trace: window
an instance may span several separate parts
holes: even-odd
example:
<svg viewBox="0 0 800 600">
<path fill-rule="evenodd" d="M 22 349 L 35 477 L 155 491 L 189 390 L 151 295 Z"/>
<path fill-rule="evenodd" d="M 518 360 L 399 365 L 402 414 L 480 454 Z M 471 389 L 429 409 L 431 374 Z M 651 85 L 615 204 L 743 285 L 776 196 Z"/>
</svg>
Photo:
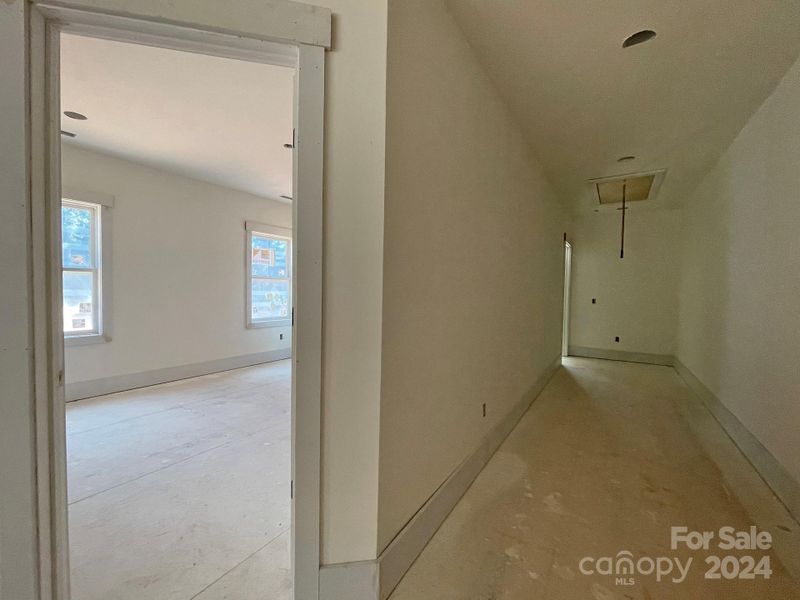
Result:
<svg viewBox="0 0 800 600">
<path fill-rule="evenodd" d="M 283 326 L 290 325 L 292 311 L 291 230 L 249 222 L 246 224 L 247 234 L 247 327 Z"/>
<path fill-rule="evenodd" d="M 103 341 L 107 339 L 107 313 L 104 301 L 107 290 L 104 271 L 104 248 L 108 241 L 104 239 L 104 213 L 111 204 L 110 200 L 91 202 L 66 198 L 62 200 L 61 213 L 62 263 L 63 325 L 66 343 L 84 343 L 92 341 Z"/>
</svg>

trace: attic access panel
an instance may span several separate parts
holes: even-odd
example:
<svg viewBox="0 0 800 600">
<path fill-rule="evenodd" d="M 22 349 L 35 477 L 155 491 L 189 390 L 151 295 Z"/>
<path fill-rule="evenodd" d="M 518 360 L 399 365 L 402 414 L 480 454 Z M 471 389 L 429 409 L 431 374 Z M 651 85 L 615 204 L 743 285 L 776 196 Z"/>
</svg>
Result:
<svg viewBox="0 0 800 600">
<path fill-rule="evenodd" d="M 625 217 L 629 202 L 639 202 L 655 198 L 659 187 L 663 181 L 666 171 L 662 170 L 643 173 L 634 173 L 590 180 L 590 182 L 595 188 L 599 205 L 601 206 L 622 204 L 615 209 L 621 212 L 620 259 L 624 258 L 625 226 Z"/>
<path fill-rule="evenodd" d="M 623 200 L 623 186 L 625 186 L 625 202 L 643 201 L 649 198 L 655 179 L 655 173 L 650 175 L 638 176 L 617 180 L 595 183 L 596 189 L 600 205 L 621 203 Z"/>
<path fill-rule="evenodd" d="M 588 181 L 592 185 L 597 204 L 602 207 L 621 204 L 623 200 L 623 186 L 625 190 L 625 203 L 646 201 L 655 199 L 666 174 L 666 169 L 650 171 L 624 174 L 592 179 Z"/>
</svg>

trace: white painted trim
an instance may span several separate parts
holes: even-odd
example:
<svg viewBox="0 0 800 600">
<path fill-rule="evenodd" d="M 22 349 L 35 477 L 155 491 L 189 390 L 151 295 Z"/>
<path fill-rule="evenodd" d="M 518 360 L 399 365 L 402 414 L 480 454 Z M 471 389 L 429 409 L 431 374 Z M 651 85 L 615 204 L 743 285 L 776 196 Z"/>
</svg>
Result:
<svg viewBox="0 0 800 600">
<path fill-rule="evenodd" d="M 692 392 L 689 402 L 680 408 L 692 431 L 720 471 L 725 481 L 726 489 L 736 497 L 759 529 L 770 531 L 773 541 L 772 549 L 790 576 L 796 579 L 800 578 L 800 530 L 797 509 L 797 500 L 800 496 L 799 486 L 778 462 L 718 399 L 677 357 L 675 363 L 676 376 L 682 378 Z"/>
<path fill-rule="evenodd" d="M 322 566 L 320 573 L 320 600 L 349 600 L 355 598 L 366 600 L 384 600 L 388 597 L 475 479 L 536 399 L 561 365 L 560 353 L 499 424 L 483 438 L 476 449 L 453 471 L 374 561 L 365 561 Z"/>
<path fill-rule="evenodd" d="M 113 208 L 115 204 L 115 196 L 109 194 L 85 190 L 78 188 L 67 186 L 62 186 L 61 197 L 65 199 L 92 204 L 97 204 L 106 207 Z"/>
<path fill-rule="evenodd" d="M 291 513 L 293 590 L 295 600 L 309 600 L 319 598 L 320 538 L 322 342 L 323 216 L 323 158 L 325 51 L 322 47 L 300 45 L 295 82 L 295 123 L 296 135 L 293 153 L 293 242 L 292 247 L 294 315 L 292 333 L 293 358 L 292 453 L 292 476 L 294 495 Z"/>
<path fill-rule="evenodd" d="M 272 225 L 248 220 L 245 223 L 245 230 L 249 232 L 250 231 L 267 234 L 279 237 L 283 237 L 292 240 L 292 229 Z"/>
<path fill-rule="evenodd" d="M 246 329 L 260 329 L 264 328 L 287 327 L 291 327 L 291 319 L 283 319 L 285 320 L 269 321 L 264 321 L 248 322 L 246 325 Z M 249 307 L 247 310 L 250 311 Z"/>
<path fill-rule="evenodd" d="M 800 522 L 800 482 L 796 481 L 785 468 L 741 422 L 701 380 L 676 357 L 674 363 L 675 369 L 689 387 L 702 402 L 730 438 L 780 500 L 796 521 Z"/>
<path fill-rule="evenodd" d="M 68 347 L 76 347 L 99 344 L 110 342 L 111 338 L 102 333 L 100 334 L 65 336 L 64 343 L 65 348 Z"/>
<path fill-rule="evenodd" d="M 320 600 L 376 600 L 380 597 L 378 559 L 365 561 L 343 563 L 323 566 L 320 570 L 320 585 L 319 596 Z"/>
<path fill-rule="evenodd" d="M 670 355 L 666 355 L 605 349 L 569 345 L 569 356 L 621 361 L 669 366 L 673 365 L 674 357 Z"/>
<path fill-rule="evenodd" d="M 252 43 L 262 41 L 296 45 L 303 44 L 329 48 L 331 44 L 331 9 L 285 0 L 237 0 L 236 6 L 228 6 L 223 10 L 196 10 L 195 2 L 189 1 L 137 0 L 132 13 L 132 2 L 125 0 L 34 0 L 34 4 L 46 18 L 64 23 L 73 23 L 90 28 L 92 32 L 105 33 L 102 28 L 106 26 L 109 18 L 115 19 L 110 32 L 115 40 L 141 42 L 143 37 L 153 35 L 174 38 L 176 44 L 200 41 L 204 45 L 208 44 L 210 34 L 219 39 L 220 49 L 227 51 L 232 45 L 231 36 L 242 38 L 235 48 L 247 42 L 249 49 L 255 49 Z M 176 26 L 193 30 L 192 35 L 176 37 L 172 31 Z M 130 39 L 121 37 L 126 32 L 130 33 Z"/>
<path fill-rule="evenodd" d="M 298 133 L 294 151 L 294 240 L 303 244 L 302 253 L 294 252 L 297 326 L 293 328 L 292 426 L 294 498 L 292 505 L 294 599 L 317 600 L 319 573 L 320 418 L 322 355 L 322 191 L 325 46 L 330 44 L 330 11 L 283 0 L 236 0 L 237 5 L 221 11 L 214 0 L 177 0 L 167 3 L 155 0 L 75 0 L 68 2 L 25 2 L 25 15 L 11 12 L 24 4 L 0 5 L 12 24 L 26 31 L 27 37 L 9 35 L 0 40 L 4 56 L 27 58 L 28 77 L 13 82 L 23 87 L 0 90 L 3 102 L 15 108 L 24 94 L 28 118 L 20 141 L 9 135 L 15 151 L 27 155 L 28 161 L 14 165 L 8 180 L 28 182 L 28 187 L 14 187 L 13 205 L 27 210 L 26 243 L 15 246 L 14 260 L 29 272 L 28 304 L 20 322 L 33 338 L 15 348 L 33 357 L 34 375 L 15 369 L 29 395 L 26 404 L 31 410 L 14 412 L 14 427 L 37 433 L 28 450 L 37 460 L 31 476 L 37 499 L 35 508 L 15 501 L 13 516 L 18 530 L 27 527 L 37 535 L 32 539 L 15 538 L 14 553 L 37 557 L 38 569 L 13 568 L 0 561 L 0 590 L 13 589 L 15 597 L 45 600 L 69 600 L 65 417 L 60 265 L 51 259 L 53 242 L 59 240 L 56 207 L 60 208 L 60 120 L 58 85 L 59 33 L 64 31 L 229 57 L 287 64 L 288 56 L 296 57 L 295 123 Z M 276 42 L 290 46 L 290 51 L 275 56 Z M 12 453 L 1 453 L 0 462 L 13 460 Z"/>
<path fill-rule="evenodd" d="M 250 366 L 282 360 L 291 359 L 291 347 L 283 349 L 225 358 L 184 365 L 177 366 L 142 372 L 132 373 L 91 380 L 70 383 L 66 384 L 66 401 L 70 402 L 92 397 L 160 384 Z"/>
</svg>

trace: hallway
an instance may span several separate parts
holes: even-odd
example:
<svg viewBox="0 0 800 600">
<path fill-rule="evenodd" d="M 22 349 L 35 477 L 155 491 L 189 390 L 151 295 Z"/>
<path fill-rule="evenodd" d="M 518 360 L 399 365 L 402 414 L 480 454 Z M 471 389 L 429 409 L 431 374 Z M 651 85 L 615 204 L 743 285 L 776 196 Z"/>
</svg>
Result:
<svg viewBox="0 0 800 600">
<path fill-rule="evenodd" d="M 660 366 L 569 357 L 469 489 L 393 593 L 390 600 L 479 600 L 578 599 L 612 600 L 765 599 L 784 600 L 800 598 L 800 589 L 787 573 L 800 565 L 800 532 L 797 525 L 672 368 Z M 636 562 L 640 557 L 694 559 L 684 582 L 672 583 L 676 571 L 657 584 L 655 575 L 636 575 L 634 585 L 615 585 L 615 575 L 583 575 L 578 568 L 583 557 L 614 557 L 628 549 Z M 773 550 L 726 551 L 718 549 L 716 534 L 709 551 L 670 550 L 670 526 L 686 526 L 691 530 L 716 532 L 726 525 L 745 532 L 753 525 L 772 534 Z M 746 580 L 705 579 L 707 555 L 722 556 L 732 554 L 770 557 L 772 577 Z M 794 562 L 785 568 L 778 555 Z"/>
</svg>

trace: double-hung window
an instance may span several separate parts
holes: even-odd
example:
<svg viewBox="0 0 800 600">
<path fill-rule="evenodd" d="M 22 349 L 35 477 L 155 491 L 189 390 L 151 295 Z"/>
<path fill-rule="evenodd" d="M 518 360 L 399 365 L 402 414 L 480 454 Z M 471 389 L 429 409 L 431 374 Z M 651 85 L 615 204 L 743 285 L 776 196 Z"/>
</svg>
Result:
<svg viewBox="0 0 800 600">
<path fill-rule="evenodd" d="M 61 207 L 63 325 L 66 342 L 102 340 L 106 334 L 104 324 L 103 271 L 103 228 L 102 223 L 103 205 L 96 203 L 64 198 Z"/>
<path fill-rule="evenodd" d="M 247 288 L 246 293 L 247 327 L 287 326 L 291 324 L 292 306 L 292 247 L 291 230 L 247 221 L 246 227 L 247 235 Z"/>
</svg>

